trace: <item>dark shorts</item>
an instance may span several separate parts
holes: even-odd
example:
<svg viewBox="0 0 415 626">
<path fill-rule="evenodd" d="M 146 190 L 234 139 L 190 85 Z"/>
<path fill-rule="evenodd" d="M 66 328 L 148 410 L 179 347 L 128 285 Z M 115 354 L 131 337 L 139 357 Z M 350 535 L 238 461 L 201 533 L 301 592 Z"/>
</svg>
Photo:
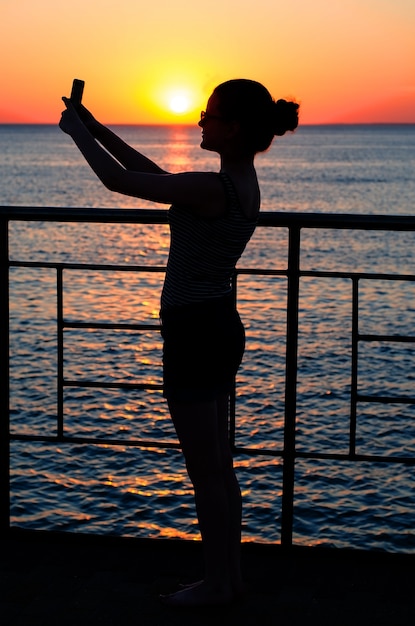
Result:
<svg viewBox="0 0 415 626">
<path fill-rule="evenodd" d="M 235 308 L 232 297 L 223 297 L 161 311 L 163 346 L 163 366 L 164 396 L 168 399 L 187 402 L 212 400 L 231 391 L 236 373 L 241 362 L 245 346 L 245 334 L 243 325 Z"/>
</svg>

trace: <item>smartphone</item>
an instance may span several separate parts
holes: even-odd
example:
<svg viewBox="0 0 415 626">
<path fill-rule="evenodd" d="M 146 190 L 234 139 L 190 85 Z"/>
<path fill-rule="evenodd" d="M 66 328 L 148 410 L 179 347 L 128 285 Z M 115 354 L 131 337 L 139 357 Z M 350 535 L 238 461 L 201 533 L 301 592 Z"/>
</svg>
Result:
<svg viewBox="0 0 415 626">
<path fill-rule="evenodd" d="M 70 99 L 75 106 L 81 104 L 82 97 L 85 84 L 83 80 L 78 79 L 74 79 L 73 81 L 71 94 Z"/>
</svg>

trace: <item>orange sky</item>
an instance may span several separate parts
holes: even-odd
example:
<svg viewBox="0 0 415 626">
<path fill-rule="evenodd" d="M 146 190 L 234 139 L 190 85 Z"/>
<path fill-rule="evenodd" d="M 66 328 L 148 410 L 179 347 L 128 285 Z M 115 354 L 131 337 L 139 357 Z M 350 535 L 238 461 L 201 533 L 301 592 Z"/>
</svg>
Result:
<svg viewBox="0 0 415 626">
<path fill-rule="evenodd" d="M 368 122 L 415 122 L 415 0 L 298 0 L 281 3 L 277 0 L 211 0 L 201 3 L 190 0 L 116 0 L 0 0 L 0 123 L 56 123 L 62 110 L 61 95 L 69 95 L 72 79 L 78 76 L 86 81 L 84 101 L 101 120 L 108 123 L 144 123 L 195 122 L 215 84 L 234 77 L 252 78 L 264 82 L 275 98 L 292 96 L 301 102 L 301 123 Z M 184 91 L 188 100 L 188 112 L 174 114 L 168 106 L 175 91 Z"/>
</svg>

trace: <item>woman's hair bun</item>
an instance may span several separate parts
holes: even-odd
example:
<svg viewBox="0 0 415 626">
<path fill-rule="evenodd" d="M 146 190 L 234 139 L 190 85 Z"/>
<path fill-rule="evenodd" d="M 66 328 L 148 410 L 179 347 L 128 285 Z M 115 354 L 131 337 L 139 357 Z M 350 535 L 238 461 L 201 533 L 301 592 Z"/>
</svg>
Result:
<svg viewBox="0 0 415 626">
<path fill-rule="evenodd" d="M 278 136 L 282 136 L 288 131 L 294 131 L 298 125 L 298 114 L 299 104 L 292 101 L 287 101 L 284 99 L 278 99 L 274 104 L 274 134 Z"/>
</svg>

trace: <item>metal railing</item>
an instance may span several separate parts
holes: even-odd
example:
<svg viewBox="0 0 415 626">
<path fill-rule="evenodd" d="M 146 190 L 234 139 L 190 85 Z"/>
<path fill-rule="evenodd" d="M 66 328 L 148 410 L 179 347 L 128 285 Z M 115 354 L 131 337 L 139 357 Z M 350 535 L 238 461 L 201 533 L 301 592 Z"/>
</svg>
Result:
<svg viewBox="0 0 415 626">
<path fill-rule="evenodd" d="M 338 229 L 404 231 L 415 231 L 415 217 L 403 216 L 358 215 L 266 212 L 260 215 L 259 227 L 286 228 L 289 234 L 286 269 L 241 269 L 236 272 L 235 287 L 239 275 L 250 274 L 285 277 L 287 281 L 285 378 L 285 404 L 283 450 L 272 450 L 235 446 L 235 393 L 231 399 L 230 436 L 235 453 L 280 456 L 283 464 L 283 478 L 281 520 L 281 545 L 292 545 L 295 478 L 295 467 L 297 458 L 320 459 L 337 459 L 358 462 L 366 461 L 415 465 L 415 457 L 389 456 L 360 454 L 356 452 L 356 419 L 358 402 L 366 402 L 415 404 L 415 397 L 393 397 L 364 395 L 358 392 L 358 347 L 360 342 L 389 341 L 415 343 L 415 336 L 405 335 L 399 336 L 363 334 L 359 333 L 359 281 L 365 279 L 415 282 L 415 275 L 375 273 L 300 270 L 301 231 L 305 229 Z M 112 438 L 70 437 L 64 432 L 64 388 L 72 386 L 161 389 L 161 385 L 114 382 L 78 381 L 65 379 L 63 370 L 64 328 L 97 328 L 159 331 L 159 325 L 143 324 L 119 324 L 65 321 L 63 313 L 64 271 L 94 269 L 131 272 L 164 272 L 164 267 L 13 261 L 9 259 L 8 230 L 10 221 L 28 221 L 163 224 L 167 222 L 167 212 L 163 210 L 65 209 L 22 207 L 0 207 L 0 418 L 0 528 L 5 531 L 10 525 L 10 499 L 9 460 L 11 440 L 39 440 L 52 443 L 63 442 L 82 444 L 137 446 L 178 447 L 178 443 L 143 440 L 117 440 Z M 301 278 L 310 276 L 330 279 L 345 278 L 352 281 L 352 303 L 351 380 L 349 431 L 349 449 L 347 453 L 331 453 L 298 451 L 296 446 L 298 348 L 299 326 L 299 302 Z M 57 317 L 57 427 L 55 435 L 30 435 L 10 433 L 9 410 L 9 267 L 53 268 L 56 272 Z"/>
</svg>

